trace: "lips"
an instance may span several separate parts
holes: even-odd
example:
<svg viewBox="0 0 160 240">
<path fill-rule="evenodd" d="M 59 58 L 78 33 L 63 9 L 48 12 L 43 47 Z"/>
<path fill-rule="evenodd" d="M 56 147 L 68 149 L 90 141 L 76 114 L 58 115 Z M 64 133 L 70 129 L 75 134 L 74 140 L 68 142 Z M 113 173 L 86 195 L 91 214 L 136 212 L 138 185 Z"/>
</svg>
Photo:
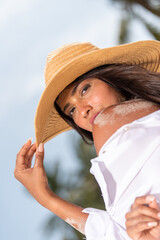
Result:
<svg viewBox="0 0 160 240">
<path fill-rule="evenodd" d="M 95 119 L 98 115 L 100 112 L 99 112 L 95 114 L 91 117 L 90 122 L 93 126 L 93 123 Z"/>
</svg>

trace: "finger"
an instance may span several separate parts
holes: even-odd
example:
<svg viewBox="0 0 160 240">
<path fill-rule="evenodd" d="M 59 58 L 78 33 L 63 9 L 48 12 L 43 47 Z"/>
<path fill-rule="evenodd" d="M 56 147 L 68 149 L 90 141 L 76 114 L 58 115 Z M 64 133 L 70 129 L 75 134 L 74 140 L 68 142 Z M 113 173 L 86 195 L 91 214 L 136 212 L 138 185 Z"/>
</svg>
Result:
<svg viewBox="0 0 160 240">
<path fill-rule="evenodd" d="M 145 196 L 137 197 L 134 202 L 134 203 L 131 207 L 131 209 L 137 208 L 137 206 L 141 205 L 145 205 L 150 203 L 154 201 L 155 199 L 155 197 L 150 195 Z"/>
<path fill-rule="evenodd" d="M 28 167 L 31 167 L 31 163 L 34 155 L 36 151 L 36 144 L 35 143 L 31 145 L 26 155 L 26 156 L 28 160 Z"/>
<path fill-rule="evenodd" d="M 140 232 L 142 232 L 148 229 L 150 229 L 157 226 L 158 224 L 158 222 L 141 222 L 137 224 L 128 228 L 127 227 L 127 231 L 128 235 L 132 236 L 136 236 L 134 235 Z"/>
<path fill-rule="evenodd" d="M 22 147 L 18 153 L 17 155 L 16 162 L 17 167 L 18 166 L 24 163 L 25 163 L 25 156 L 31 144 L 31 139 L 29 139 Z"/>
<path fill-rule="evenodd" d="M 27 151 L 25 156 L 28 158 L 32 157 L 32 154 L 33 156 L 36 149 L 36 144 L 34 143 L 31 145 L 30 146 L 28 149 L 28 151 Z"/>
<path fill-rule="evenodd" d="M 149 205 L 148 203 L 149 207 L 156 209 L 158 211 L 160 211 L 160 208 L 156 200 L 156 198 L 154 201 L 149 203 Z"/>
<path fill-rule="evenodd" d="M 158 220 L 151 217 L 149 217 L 144 215 L 140 215 L 138 216 L 137 216 L 127 220 L 126 222 L 126 226 L 129 227 L 131 227 L 137 225 L 137 224 L 147 222 L 145 223 L 150 222 L 158 222 Z"/>
<path fill-rule="evenodd" d="M 35 160 L 35 165 L 33 166 L 38 167 L 43 167 L 44 153 L 44 145 L 45 144 L 41 143 L 40 144 L 36 151 Z"/>
<path fill-rule="evenodd" d="M 145 215 L 156 219 L 160 219 L 158 215 L 159 211 L 158 211 L 155 209 L 142 205 L 138 206 L 137 208 L 135 208 L 131 211 L 126 214 L 126 219 L 128 219 L 141 215 Z"/>
</svg>

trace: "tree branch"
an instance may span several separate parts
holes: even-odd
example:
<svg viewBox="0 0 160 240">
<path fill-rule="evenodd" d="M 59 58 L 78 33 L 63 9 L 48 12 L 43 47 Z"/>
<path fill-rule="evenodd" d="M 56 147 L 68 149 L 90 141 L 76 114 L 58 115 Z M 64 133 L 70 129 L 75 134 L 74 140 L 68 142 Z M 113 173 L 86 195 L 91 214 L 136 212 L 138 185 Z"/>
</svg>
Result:
<svg viewBox="0 0 160 240">
<path fill-rule="evenodd" d="M 155 8 L 150 5 L 147 1 L 141 0 L 135 0 L 130 2 L 133 2 L 131 4 L 137 3 L 138 4 L 142 6 L 146 9 L 148 10 L 157 16 L 160 17 L 160 6 L 159 8 Z"/>
</svg>

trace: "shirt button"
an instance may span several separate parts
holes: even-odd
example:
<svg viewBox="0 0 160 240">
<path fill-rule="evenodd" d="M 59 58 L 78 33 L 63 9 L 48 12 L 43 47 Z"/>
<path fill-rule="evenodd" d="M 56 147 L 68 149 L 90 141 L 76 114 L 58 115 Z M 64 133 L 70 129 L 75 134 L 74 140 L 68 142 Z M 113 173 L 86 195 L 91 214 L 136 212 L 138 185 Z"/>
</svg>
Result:
<svg viewBox="0 0 160 240">
<path fill-rule="evenodd" d="M 106 153 L 105 149 L 102 153 L 104 153 L 102 154 Z"/>
<path fill-rule="evenodd" d="M 129 126 L 125 126 L 127 127 L 124 127 L 124 131 L 127 131 L 129 128 Z"/>
</svg>

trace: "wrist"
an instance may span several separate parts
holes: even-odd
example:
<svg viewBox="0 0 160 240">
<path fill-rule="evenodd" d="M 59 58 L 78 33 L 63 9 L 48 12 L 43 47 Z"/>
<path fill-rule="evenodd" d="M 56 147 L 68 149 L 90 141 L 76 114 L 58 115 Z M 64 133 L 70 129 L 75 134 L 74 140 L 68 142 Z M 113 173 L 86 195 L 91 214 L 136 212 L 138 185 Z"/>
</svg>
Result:
<svg viewBox="0 0 160 240">
<path fill-rule="evenodd" d="M 48 205 L 51 200 L 53 200 L 53 198 L 55 195 L 52 190 L 48 187 L 47 186 L 44 190 L 43 188 L 43 191 L 39 191 L 38 194 L 36 194 L 35 198 L 43 207 L 48 208 Z"/>
</svg>

